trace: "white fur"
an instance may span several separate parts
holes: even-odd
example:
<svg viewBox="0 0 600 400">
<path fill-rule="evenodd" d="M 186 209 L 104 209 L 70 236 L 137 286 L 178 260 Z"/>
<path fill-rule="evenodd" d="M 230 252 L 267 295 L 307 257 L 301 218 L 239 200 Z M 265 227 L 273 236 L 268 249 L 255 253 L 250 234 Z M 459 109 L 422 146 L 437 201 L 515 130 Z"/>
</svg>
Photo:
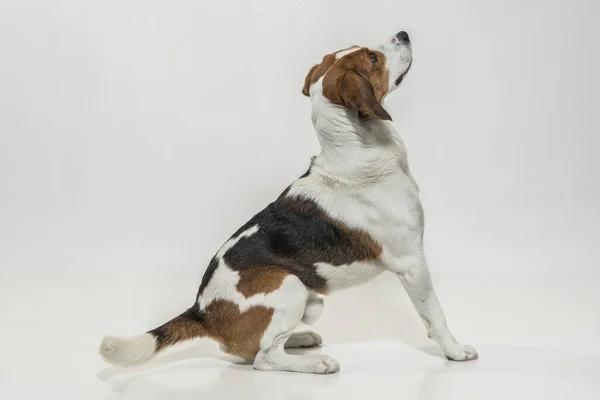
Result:
<svg viewBox="0 0 600 400">
<path fill-rule="evenodd" d="M 356 51 L 360 49 L 360 47 L 358 46 L 353 46 L 345 50 L 337 52 L 335 55 L 336 56 L 336 60 L 346 55 Z"/>
<path fill-rule="evenodd" d="M 132 337 L 124 337 L 106 336 L 103 340 L 100 346 L 100 354 L 109 363 L 120 365 L 133 365 L 142 363 L 152 358 L 155 352 L 156 341 L 154 336 L 148 333 L 146 333 Z"/>
<path fill-rule="evenodd" d="M 386 67 L 389 73 L 389 88 L 388 93 L 394 90 L 398 87 L 395 82 L 397 78 L 405 72 L 409 67 L 412 61 L 412 49 L 410 43 L 399 42 L 393 35 L 382 45 L 378 46 L 378 50 L 382 52 L 386 57 Z"/>
<path fill-rule="evenodd" d="M 324 309 L 324 302 L 323 298 L 311 292 L 307 300 L 305 309 L 302 317 L 301 322 L 308 325 L 311 325 L 315 323 L 321 315 Z"/>
</svg>

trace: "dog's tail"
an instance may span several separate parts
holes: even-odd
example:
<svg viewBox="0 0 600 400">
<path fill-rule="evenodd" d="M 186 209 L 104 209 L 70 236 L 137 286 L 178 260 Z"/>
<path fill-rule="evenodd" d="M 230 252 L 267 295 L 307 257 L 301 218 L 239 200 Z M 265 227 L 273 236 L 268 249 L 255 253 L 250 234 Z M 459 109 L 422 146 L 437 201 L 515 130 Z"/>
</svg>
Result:
<svg viewBox="0 0 600 400">
<path fill-rule="evenodd" d="M 177 343 L 199 337 L 207 336 L 206 330 L 202 325 L 196 305 L 161 326 L 146 333 L 131 337 L 125 337 L 105 336 L 100 346 L 100 355 L 109 363 L 119 365 L 132 365 L 144 363 L 156 355 L 160 351 Z"/>
</svg>

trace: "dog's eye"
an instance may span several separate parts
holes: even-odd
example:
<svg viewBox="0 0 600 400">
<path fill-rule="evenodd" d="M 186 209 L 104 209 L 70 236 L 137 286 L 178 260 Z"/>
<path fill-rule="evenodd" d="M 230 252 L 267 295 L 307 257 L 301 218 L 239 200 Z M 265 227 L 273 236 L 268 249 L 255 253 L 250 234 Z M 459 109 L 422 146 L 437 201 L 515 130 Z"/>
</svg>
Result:
<svg viewBox="0 0 600 400">
<path fill-rule="evenodd" d="M 377 60 L 377 55 L 374 53 L 369 53 L 370 58 L 373 63 L 376 63 L 378 59 Z"/>
</svg>

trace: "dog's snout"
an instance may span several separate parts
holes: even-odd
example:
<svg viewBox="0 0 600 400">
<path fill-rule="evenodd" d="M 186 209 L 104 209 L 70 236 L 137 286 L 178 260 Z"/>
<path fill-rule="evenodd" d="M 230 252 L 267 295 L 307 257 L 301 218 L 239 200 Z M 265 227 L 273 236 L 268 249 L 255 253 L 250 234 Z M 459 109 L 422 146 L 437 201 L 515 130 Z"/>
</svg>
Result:
<svg viewBox="0 0 600 400">
<path fill-rule="evenodd" d="M 404 31 L 399 31 L 395 36 L 398 41 L 403 42 L 408 42 L 410 41 L 408 33 Z"/>
</svg>

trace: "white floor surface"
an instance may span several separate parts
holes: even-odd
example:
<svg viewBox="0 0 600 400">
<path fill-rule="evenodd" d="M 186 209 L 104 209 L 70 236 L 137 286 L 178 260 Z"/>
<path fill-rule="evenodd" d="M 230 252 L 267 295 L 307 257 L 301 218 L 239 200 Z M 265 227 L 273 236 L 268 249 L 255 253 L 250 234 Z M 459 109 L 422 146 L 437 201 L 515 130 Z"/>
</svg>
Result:
<svg viewBox="0 0 600 400">
<path fill-rule="evenodd" d="M 117 281 L 87 278 L 24 279 L 3 277 L 0 283 L 0 303 L 2 358 L 0 365 L 0 399 L 104 399 L 108 400 L 199 399 L 365 399 L 369 400 L 388 399 L 600 399 L 600 284 L 599 280 L 500 282 L 493 280 L 435 282 L 451 328 L 458 339 L 476 346 L 481 358 L 475 362 L 457 363 L 445 361 L 435 343 L 429 340 L 399 282 L 392 275 L 383 275 L 370 284 L 333 295 L 326 299 L 325 313 L 313 328 L 324 337 L 324 346 L 306 351 L 330 354 L 341 363 L 341 373 L 323 376 L 280 372 L 259 372 L 231 357 L 220 353 L 216 344 L 207 340 L 199 340 L 178 347 L 139 369 L 125 369 L 105 365 L 96 352 L 103 334 L 131 335 L 154 328 L 191 304 L 198 286 L 198 279 L 129 279 Z"/>
</svg>

